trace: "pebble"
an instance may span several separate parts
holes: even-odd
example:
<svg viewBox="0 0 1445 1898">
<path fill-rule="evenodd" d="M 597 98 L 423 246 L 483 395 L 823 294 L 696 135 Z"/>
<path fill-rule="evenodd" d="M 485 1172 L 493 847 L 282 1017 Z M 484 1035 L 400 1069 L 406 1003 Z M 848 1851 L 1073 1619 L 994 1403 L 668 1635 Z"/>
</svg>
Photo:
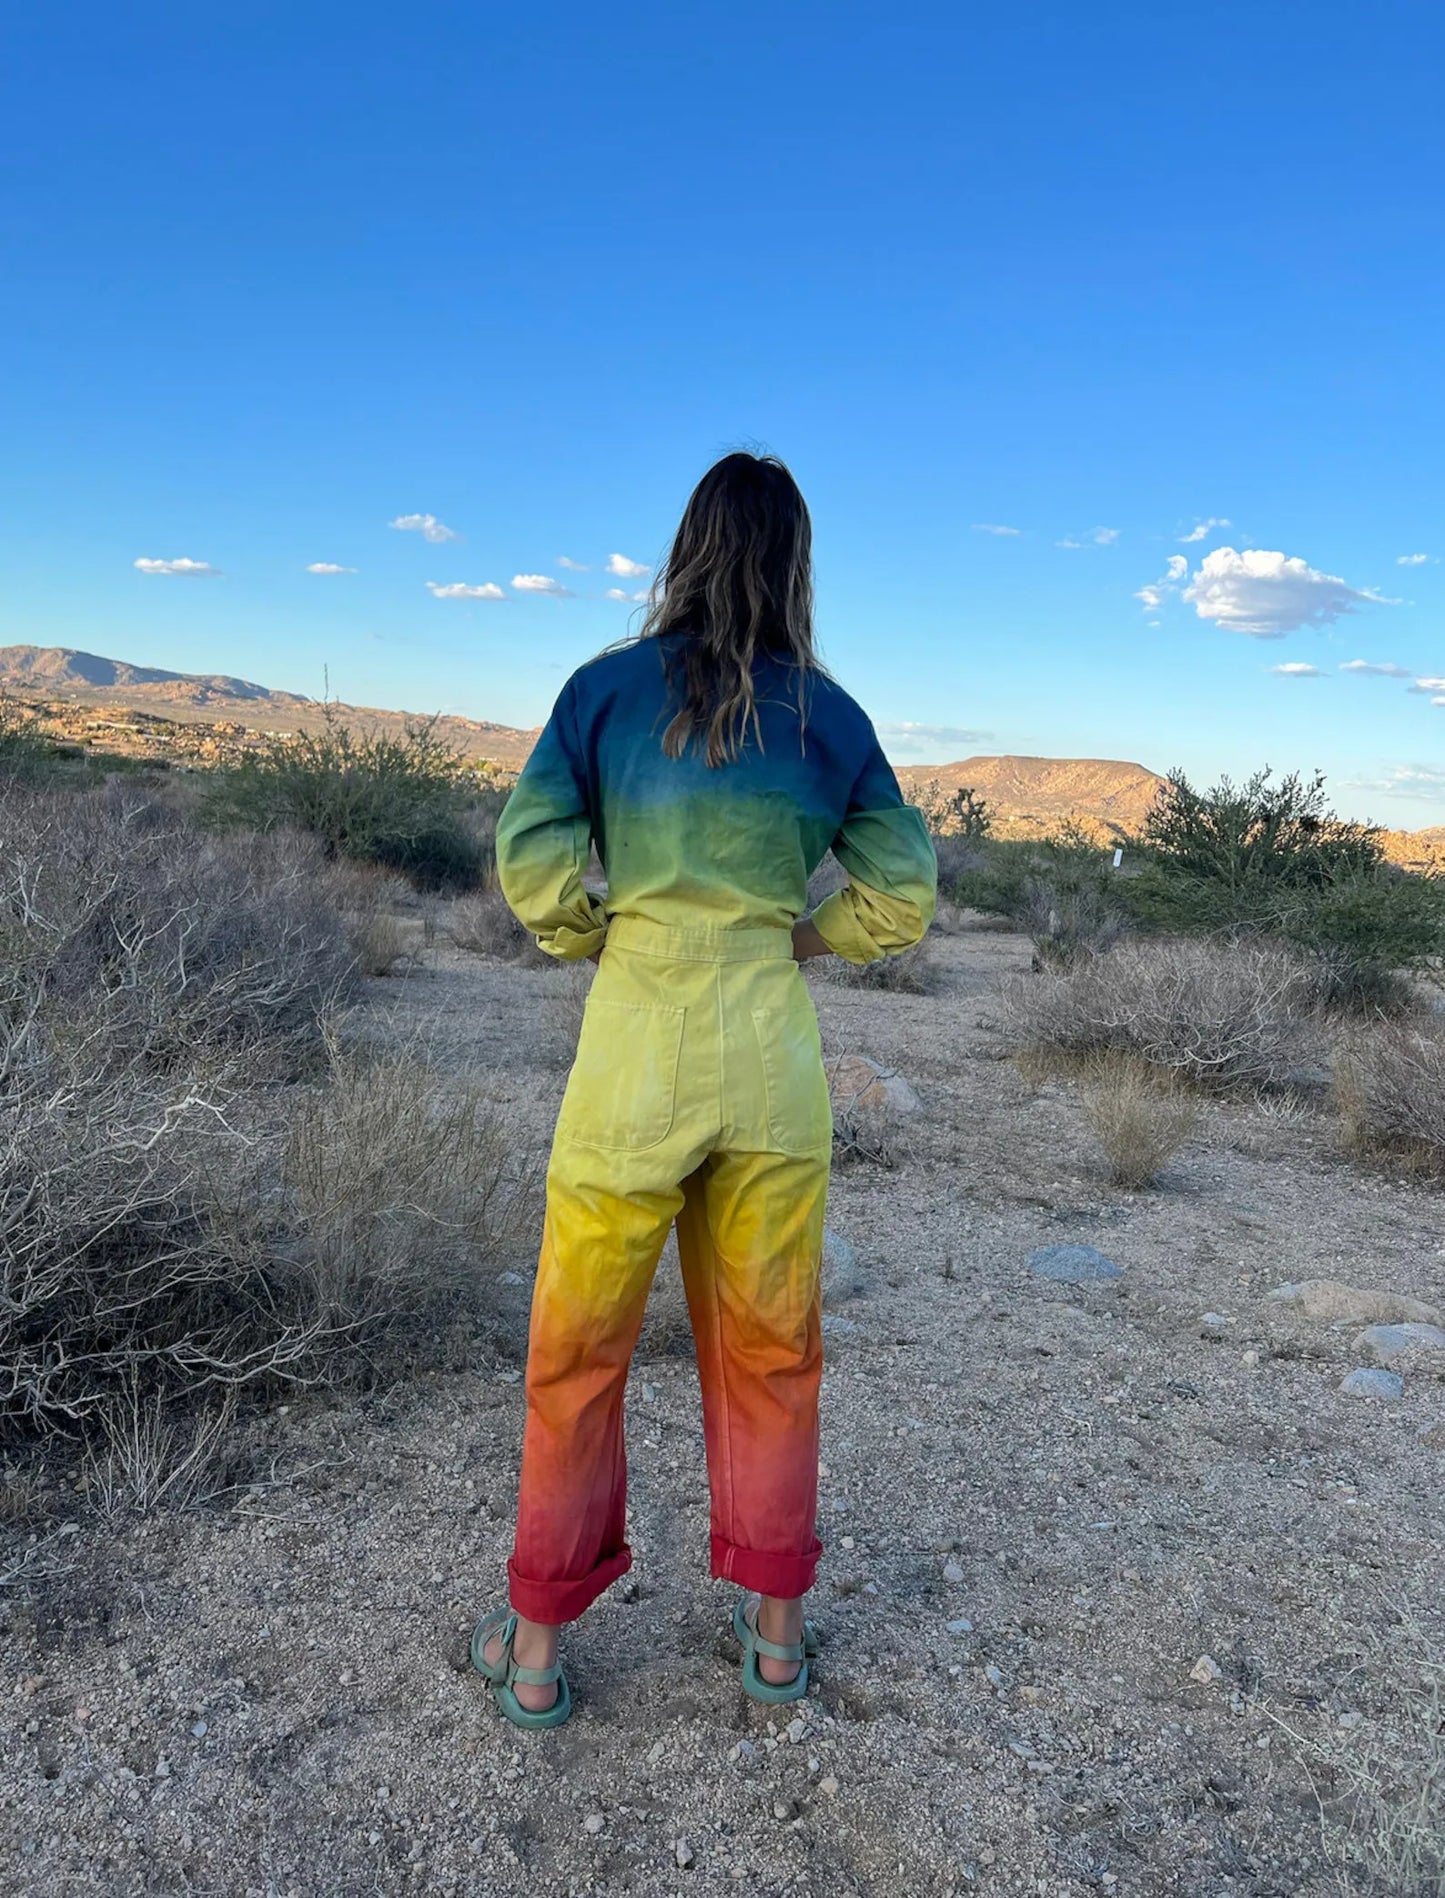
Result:
<svg viewBox="0 0 1445 1898">
<path fill-rule="evenodd" d="M 166 1779 L 171 1776 L 172 1770 L 169 1760 L 165 1756 L 161 1756 L 157 1759 L 153 1775 L 158 1779 Z"/>
<path fill-rule="evenodd" d="M 208 1732 L 208 1722 L 203 1719 L 198 1719 L 191 1725 L 190 1731 L 194 1738 L 204 1738 Z"/>
<path fill-rule="evenodd" d="M 674 1843 L 674 1859 L 678 1867 L 682 1869 L 689 1869 L 695 1864 L 695 1854 L 686 1838 L 679 1837 Z"/>
<path fill-rule="evenodd" d="M 954 1634 L 962 1634 L 974 1632 L 974 1625 L 970 1619 L 960 1617 L 950 1621 L 946 1625 L 947 1631 Z"/>
<path fill-rule="evenodd" d="M 1358 1368 L 1348 1373 L 1340 1382 L 1339 1388 L 1342 1393 L 1352 1396 L 1385 1401 L 1396 1401 L 1404 1395 L 1404 1380 L 1397 1372 L 1373 1368 Z"/>
<path fill-rule="evenodd" d="M 836 1797 L 839 1791 L 839 1780 L 831 1774 L 821 1779 L 819 1783 L 819 1790 L 828 1797 Z"/>
<path fill-rule="evenodd" d="M 523 1276 L 515 1271 L 507 1270 L 497 1275 L 497 1283 L 512 1286 L 519 1286 L 525 1283 Z"/>
<path fill-rule="evenodd" d="M 945 1564 L 943 1571 L 943 1577 L 946 1582 L 953 1583 L 962 1583 L 965 1579 L 964 1569 L 955 1561 L 950 1561 Z"/>
<path fill-rule="evenodd" d="M 657 1740 L 650 1749 L 647 1756 L 649 1763 L 656 1765 L 664 1756 L 666 1750 L 665 1743 L 661 1740 Z"/>
<path fill-rule="evenodd" d="M 1027 1265 L 1035 1274 L 1052 1281 L 1071 1284 L 1085 1284 L 1115 1280 L 1122 1276 L 1122 1268 L 1093 1246 L 1078 1244 L 1054 1244 L 1031 1251 L 1027 1256 Z"/>
<path fill-rule="evenodd" d="M 856 1539 L 851 1536 L 844 1536 L 841 1540 L 841 1547 L 845 1550 L 853 1550 L 856 1546 Z"/>
<path fill-rule="evenodd" d="M 1189 1672 L 1189 1678 L 1202 1684 L 1212 1684 L 1222 1678 L 1223 1670 L 1211 1655 L 1201 1655 Z"/>
<path fill-rule="evenodd" d="M 1202 1314 L 1200 1321 L 1201 1335 L 1207 1337 L 1220 1337 L 1233 1321 L 1224 1315 L 1213 1311 Z"/>
<path fill-rule="evenodd" d="M 734 1761 L 745 1762 L 751 1761 L 756 1756 L 756 1748 L 753 1742 L 743 1738 L 731 1749 L 730 1756 Z"/>
<path fill-rule="evenodd" d="M 789 1723 L 786 1731 L 789 1742 L 795 1745 L 799 1744 L 807 1737 L 809 1730 L 809 1723 L 803 1716 L 797 1716 Z"/>
<path fill-rule="evenodd" d="M 780 1822 L 790 1821 L 797 1816 L 798 1808 L 796 1800 L 779 1798 L 774 1801 L 772 1807 L 773 1817 Z"/>
<path fill-rule="evenodd" d="M 1269 1295 L 1271 1300 L 1292 1305 L 1308 1318 L 1327 1323 L 1352 1323 L 1356 1325 L 1393 1324 L 1408 1321 L 1419 1321 L 1438 1325 L 1445 1322 L 1438 1308 L 1407 1295 L 1356 1288 L 1328 1278 L 1279 1285 Z"/>
<path fill-rule="evenodd" d="M 1419 1434 L 1419 1440 L 1425 1447 L 1445 1450 L 1445 1419 L 1432 1425 L 1426 1426 Z"/>
<path fill-rule="evenodd" d="M 595 1811 L 587 1814 L 584 1820 L 584 1829 L 593 1836 L 599 1835 L 605 1828 L 606 1822 L 605 1816 L 601 1813 Z"/>
</svg>

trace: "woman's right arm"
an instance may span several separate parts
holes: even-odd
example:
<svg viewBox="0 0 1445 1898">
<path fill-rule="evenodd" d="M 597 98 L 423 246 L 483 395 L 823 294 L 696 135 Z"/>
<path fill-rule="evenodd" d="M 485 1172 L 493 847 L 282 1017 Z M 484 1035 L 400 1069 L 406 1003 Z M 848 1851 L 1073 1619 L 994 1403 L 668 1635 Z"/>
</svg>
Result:
<svg viewBox="0 0 1445 1898">
<path fill-rule="evenodd" d="M 602 947 L 608 921 L 602 902 L 584 887 L 583 874 L 589 859 L 592 831 L 585 760 L 577 730 L 573 687 L 569 681 L 527 761 L 498 822 L 496 841 L 498 878 L 507 903 L 546 953 L 567 961 L 595 956 Z"/>
</svg>

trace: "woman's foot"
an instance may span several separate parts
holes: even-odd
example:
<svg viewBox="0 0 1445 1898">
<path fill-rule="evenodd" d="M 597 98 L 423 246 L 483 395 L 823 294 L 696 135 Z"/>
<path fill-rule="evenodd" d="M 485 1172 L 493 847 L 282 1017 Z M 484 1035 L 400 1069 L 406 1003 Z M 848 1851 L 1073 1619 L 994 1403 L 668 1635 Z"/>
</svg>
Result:
<svg viewBox="0 0 1445 1898">
<path fill-rule="evenodd" d="M 557 1626 L 532 1622 L 518 1615 L 512 1646 L 513 1657 L 520 1667 L 549 1669 L 557 1660 L 559 1633 Z M 523 1708 L 534 1713 L 545 1712 L 555 1704 L 560 1690 L 557 1681 L 541 1686 L 515 1681 L 512 1690 Z M 494 1665 L 501 1661 L 503 1654 L 502 1634 L 500 1630 L 489 1638 L 482 1650 L 487 1663 Z"/>
<path fill-rule="evenodd" d="M 803 1603 L 801 1598 L 790 1600 L 761 1596 L 754 1614 L 756 1631 L 764 1639 L 775 1644 L 792 1646 L 801 1644 L 804 1639 Z M 788 1685 L 798 1677 L 800 1663 L 779 1661 L 760 1653 L 756 1662 L 762 1679 L 771 1685 Z"/>
</svg>

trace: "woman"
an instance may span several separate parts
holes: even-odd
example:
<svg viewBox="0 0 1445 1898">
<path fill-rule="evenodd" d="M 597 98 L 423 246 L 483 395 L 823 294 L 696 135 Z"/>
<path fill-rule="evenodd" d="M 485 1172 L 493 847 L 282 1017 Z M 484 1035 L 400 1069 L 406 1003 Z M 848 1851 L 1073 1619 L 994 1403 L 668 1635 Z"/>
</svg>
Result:
<svg viewBox="0 0 1445 1898">
<path fill-rule="evenodd" d="M 624 1385 L 659 1253 L 675 1221 L 700 1376 L 711 1499 L 711 1572 L 758 1594 L 735 1612 L 747 1693 L 769 1703 L 803 1696 L 813 1642 L 801 1608 L 822 1551 L 815 1530 L 820 1372 L 820 1266 L 832 1127 L 816 1017 L 798 963 L 831 952 L 861 965 L 917 944 L 932 918 L 937 873 L 921 813 L 906 804 L 865 715 L 819 666 L 812 637 L 811 520 L 793 477 L 777 459 L 736 452 L 713 466 L 688 502 L 640 637 L 583 666 L 566 685 L 505 809 L 497 833 L 498 874 L 509 905 L 550 955 L 600 960 L 556 1129 L 530 1331 L 526 1424 L 509 1604 L 478 1623 L 471 1654 L 507 1717 L 523 1727 L 559 1725 L 571 1704 L 557 1659 L 558 1633 L 631 1565 L 625 1533 Z M 804 921 L 808 877 L 830 847 L 852 880 Z M 593 843 L 608 876 L 605 901 L 582 882 Z"/>
</svg>

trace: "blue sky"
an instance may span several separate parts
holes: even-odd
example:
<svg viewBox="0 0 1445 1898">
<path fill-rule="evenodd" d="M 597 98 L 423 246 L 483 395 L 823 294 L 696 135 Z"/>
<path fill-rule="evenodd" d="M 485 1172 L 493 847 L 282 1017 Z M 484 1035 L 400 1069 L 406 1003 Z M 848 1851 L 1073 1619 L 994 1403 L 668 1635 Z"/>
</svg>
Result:
<svg viewBox="0 0 1445 1898">
<path fill-rule="evenodd" d="M 821 642 L 835 673 L 866 702 L 900 763 L 995 751 L 1125 757 L 1163 769 L 1324 768 L 1340 807 L 1395 824 L 1445 822 L 1444 139 L 1438 94 L 1445 25 L 1432 4 L 1023 7 L 893 4 L 410 6 L 108 7 L 77 3 L 11 17 L 0 97 L 5 292 L 0 297 L 0 643 L 66 644 L 176 669 L 229 671 L 302 692 L 536 724 L 569 669 L 624 630 L 646 575 L 606 572 L 610 556 L 652 567 L 696 476 L 727 447 L 766 444 L 793 465 L 816 517 Z M 186 560 L 216 573 L 145 571 Z"/>
</svg>

